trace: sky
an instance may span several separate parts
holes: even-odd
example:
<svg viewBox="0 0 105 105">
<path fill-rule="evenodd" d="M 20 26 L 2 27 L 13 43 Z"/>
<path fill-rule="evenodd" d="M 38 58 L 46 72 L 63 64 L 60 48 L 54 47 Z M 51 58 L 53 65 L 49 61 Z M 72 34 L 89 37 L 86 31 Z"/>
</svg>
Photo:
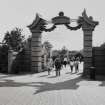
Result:
<svg viewBox="0 0 105 105">
<path fill-rule="evenodd" d="M 104 41 L 105 43 L 105 12 L 104 14 L 105 6 L 105 1 L 103 0 L 0 0 L 0 40 L 1 42 L 6 32 L 11 30 L 16 27 L 22 28 L 26 38 L 31 34 L 27 26 L 31 24 L 35 18 L 37 13 L 41 15 L 41 17 L 47 20 L 52 20 L 50 19 L 54 17 L 59 15 L 57 14 L 61 11 L 63 11 L 65 15 L 66 16 L 70 17 L 72 19 L 77 19 L 79 15 L 80 17 L 85 7 L 88 16 L 92 16 L 94 20 L 99 21 L 99 25 L 97 26 L 96 27 L 93 33 L 93 46 L 100 46 Z M 58 26 L 54 31 L 50 32 L 43 32 L 42 35 L 42 42 L 46 41 L 46 40 L 50 42 L 53 46 L 54 49 L 60 49 L 64 46 L 66 46 L 67 49 L 72 50 L 81 50 L 83 47 L 83 33 L 82 29 L 75 31 L 68 30 L 66 27 L 62 26 Z"/>
</svg>

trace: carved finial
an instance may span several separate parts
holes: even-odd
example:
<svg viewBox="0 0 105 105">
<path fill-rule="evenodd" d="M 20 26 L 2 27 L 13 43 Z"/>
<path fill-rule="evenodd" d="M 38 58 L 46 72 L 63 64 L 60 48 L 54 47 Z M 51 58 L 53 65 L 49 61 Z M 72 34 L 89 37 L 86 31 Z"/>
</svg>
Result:
<svg viewBox="0 0 105 105">
<path fill-rule="evenodd" d="M 84 8 L 84 12 L 86 12 L 86 8 Z"/>
<path fill-rule="evenodd" d="M 59 11 L 59 16 L 64 16 L 64 12 L 62 10 L 60 13 Z"/>
<path fill-rule="evenodd" d="M 86 14 L 86 9 L 84 7 L 84 10 L 82 14 L 82 15 Z"/>
<path fill-rule="evenodd" d="M 36 17 L 37 16 L 40 18 L 44 17 L 41 15 L 42 14 L 36 13 Z"/>
<path fill-rule="evenodd" d="M 35 26 L 36 27 L 40 20 L 41 20 L 41 16 L 38 15 L 40 14 L 36 13 L 36 17 L 33 21 L 28 27 L 28 28 L 32 30 Z"/>
<path fill-rule="evenodd" d="M 98 21 L 94 21 L 92 16 L 88 17 L 86 13 L 86 9 L 85 8 L 82 14 L 82 16 L 84 20 L 85 21 L 91 25 L 95 26 L 98 25 Z"/>
</svg>

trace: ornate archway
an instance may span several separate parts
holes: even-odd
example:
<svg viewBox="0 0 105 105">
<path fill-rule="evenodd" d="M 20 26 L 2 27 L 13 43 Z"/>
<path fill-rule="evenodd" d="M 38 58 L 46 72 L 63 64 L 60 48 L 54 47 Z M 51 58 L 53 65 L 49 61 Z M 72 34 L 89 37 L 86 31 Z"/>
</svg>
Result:
<svg viewBox="0 0 105 105">
<path fill-rule="evenodd" d="M 34 72 L 38 72 L 42 71 L 41 67 L 42 59 L 41 55 L 42 51 L 40 50 L 42 50 L 41 41 L 41 34 L 43 31 L 48 32 L 50 32 L 54 30 L 57 26 L 58 25 L 64 25 L 68 28 L 67 29 L 73 30 L 77 30 L 81 28 L 82 28 L 84 37 L 83 42 L 84 40 L 84 66 L 83 75 L 88 75 L 89 71 L 89 67 L 93 66 L 92 65 L 92 33 L 94 30 L 96 26 L 97 24 L 98 26 L 98 21 L 94 21 L 92 17 L 88 17 L 86 13 L 86 10 L 84 10 L 82 14 L 82 16 L 81 16 L 77 19 L 71 19 L 68 17 L 63 15 L 65 14 L 62 12 L 59 13 L 59 16 L 57 16 L 51 19 L 51 21 L 53 25 L 51 28 L 47 29 L 46 26 L 48 23 L 49 22 L 45 20 L 41 18 L 40 18 L 38 14 L 36 14 L 36 18 L 31 25 L 28 26 L 28 27 L 32 33 L 31 51 L 31 70 Z M 75 27 L 70 26 L 70 23 L 74 21 L 77 22 L 77 26 Z"/>
</svg>

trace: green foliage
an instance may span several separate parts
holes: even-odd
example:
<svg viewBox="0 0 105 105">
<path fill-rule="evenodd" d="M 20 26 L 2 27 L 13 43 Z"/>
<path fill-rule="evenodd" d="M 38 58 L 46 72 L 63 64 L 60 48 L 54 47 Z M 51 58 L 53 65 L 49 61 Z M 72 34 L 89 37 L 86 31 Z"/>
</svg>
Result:
<svg viewBox="0 0 105 105">
<path fill-rule="evenodd" d="M 11 31 L 12 32 L 7 31 L 4 37 L 3 42 L 3 43 L 7 44 L 7 46 L 11 47 L 14 51 L 18 51 L 20 48 L 21 46 L 22 48 L 22 43 L 24 39 L 24 36 L 22 34 L 22 29 L 18 28 L 16 28 Z"/>
<path fill-rule="evenodd" d="M 60 52 L 60 55 L 63 57 L 67 56 L 67 48 L 64 46 L 63 46 Z"/>
<path fill-rule="evenodd" d="M 21 72 L 29 72 L 31 67 L 30 68 L 31 63 L 30 65 L 30 58 L 28 63 L 27 61 L 26 63 L 26 58 L 27 56 L 25 52 L 25 49 L 23 49 L 23 50 L 19 52 L 16 56 L 15 60 L 13 62 L 11 72 L 15 74 L 17 74 Z"/>
<path fill-rule="evenodd" d="M 7 71 L 8 69 L 8 46 L 7 45 L 4 45 L 0 46 L 0 72 L 9 72 Z"/>
<path fill-rule="evenodd" d="M 53 46 L 52 45 L 49 41 L 45 41 L 43 44 L 43 47 L 44 45 L 48 52 L 49 52 Z"/>
<path fill-rule="evenodd" d="M 102 43 L 100 47 L 105 48 L 105 41 L 103 44 Z"/>
<path fill-rule="evenodd" d="M 48 56 L 49 59 L 50 55 L 50 52 L 53 46 L 49 41 L 45 41 L 43 44 L 43 45 L 45 48 L 47 52 Z"/>
</svg>

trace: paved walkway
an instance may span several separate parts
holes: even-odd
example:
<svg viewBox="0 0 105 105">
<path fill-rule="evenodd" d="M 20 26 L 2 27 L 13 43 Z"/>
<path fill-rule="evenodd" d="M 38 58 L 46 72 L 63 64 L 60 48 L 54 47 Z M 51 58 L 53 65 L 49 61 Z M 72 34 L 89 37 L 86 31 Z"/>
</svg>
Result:
<svg viewBox="0 0 105 105">
<path fill-rule="evenodd" d="M 55 77 L 55 72 L 53 71 L 49 77 L 47 74 L 47 72 L 40 73 L 31 75 L 30 74 L 26 75 L 14 76 L 16 75 L 6 75 L 0 74 L 0 105 L 105 105 L 105 81 L 95 81 L 85 80 L 80 77 L 82 70 L 80 66 L 80 73 L 76 74 L 73 73 L 72 75 L 70 72 L 69 67 L 65 68 L 61 72 L 61 76 L 59 77 Z"/>
</svg>

